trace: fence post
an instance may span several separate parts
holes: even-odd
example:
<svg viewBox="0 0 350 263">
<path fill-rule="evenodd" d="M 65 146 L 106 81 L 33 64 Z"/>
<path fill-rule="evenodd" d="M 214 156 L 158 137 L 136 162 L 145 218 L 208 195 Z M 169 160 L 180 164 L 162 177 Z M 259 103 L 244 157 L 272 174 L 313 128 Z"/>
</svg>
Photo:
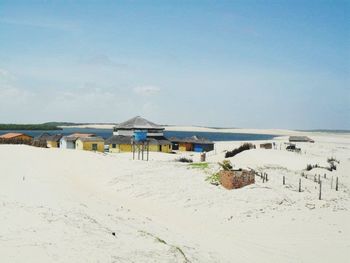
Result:
<svg viewBox="0 0 350 263">
<path fill-rule="evenodd" d="M 336 191 L 338 191 L 338 176 L 336 179 Z"/>
<path fill-rule="evenodd" d="M 283 176 L 283 185 L 285 185 L 285 176 Z"/>
<path fill-rule="evenodd" d="M 266 183 L 268 180 L 268 174 L 266 172 Z"/>
<path fill-rule="evenodd" d="M 324 177 L 326 180 L 326 173 L 324 173 Z"/>
<path fill-rule="evenodd" d="M 322 184 L 322 181 L 320 181 L 319 184 L 319 200 L 321 200 Z"/>
<path fill-rule="evenodd" d="M 318 174 L 318 183 L 320 183 L 320 174 Z"/>
<path fill-rule="evenodd" d="M 299 192 L 301 192 L 301 177 L 299 180 Z"/>
</svg>

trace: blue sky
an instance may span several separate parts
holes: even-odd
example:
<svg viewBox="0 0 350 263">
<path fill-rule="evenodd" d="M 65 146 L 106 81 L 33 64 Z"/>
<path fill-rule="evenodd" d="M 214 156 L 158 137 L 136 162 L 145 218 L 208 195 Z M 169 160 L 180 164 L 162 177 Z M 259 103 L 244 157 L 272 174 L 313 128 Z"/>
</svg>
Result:
<svg viewBox="0 0 350 263">
<path fill-rule="evenodd" d="M 319 128 L 336 129 L 350 129 L 350 95 L 349 80 L 350 58 L 350 1 L 130 1 L 0 1 L 0 123 L 27 123 L 52 121 L 99 122 L 119 122 L 139 114 L 159 123 L 233 127 L 313 129 Z"/>
</svg>

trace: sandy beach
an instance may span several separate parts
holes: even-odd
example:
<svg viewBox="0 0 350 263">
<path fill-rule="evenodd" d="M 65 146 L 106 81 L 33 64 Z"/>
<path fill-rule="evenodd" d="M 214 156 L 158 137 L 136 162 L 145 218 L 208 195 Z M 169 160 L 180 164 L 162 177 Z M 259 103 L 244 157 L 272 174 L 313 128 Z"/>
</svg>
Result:
<svg viewBox="0 0 350 263">
<path fill-rule="evenodd" d="M 132 160 L 131 153 L 105 154 L 74 150 L 47 149 L 18 145 L 0 145 L 1 172 L 0 177 L 0 254 L 3 262 L 22 262 L 34 257 L 36 262 L 280 262 L 347 262 L 350 248 L 350 173 L 350 136 L 325 134 L 321 136 L 313 135 L 314 143 L 297 143 L 302 150 L 300 154 L 286 151 L 283 147 L 288 137 L 279 137 L 274 140 L 278 148 L 273 150 L 255 149 L 243 152 L 229 159 L 236 168 L 249 167 L 269 174 L 269 181 L 264 183 L 258 176 L 255 184 L 231 191 L 209 183 L 206 178 L 219 169 L 217 162 L 224 160 L 224 151 L 233 149 L 244 142 L 217 142 L 214 151 L 208 154 L 208 168 L 199 168 L 173 161 L 181 155 L 160 153 L 151 153 L 149 162 Z M 328 157 L 334 157 L 340 161 L 335 172 L 316 168 L 306 173 L 308 178 L 300 177 L 307 164 L 326 166 Z M 318 200 L 319 186 L 314 180 L 314 174 L 320 174 L 322 179 L 322 200 Z M 184 153 L 183 155 L 198 161 L 200 156 L 196 153 Z M 335 191 L 335 177 L 339 177 L 339 191 Z M 302 178 L 302 192 L 298 192 L 298 181 Z M 286 185 L 281 184 L 284 175 L 286 179 Z"/>
<path fill-rule="evenodd" d="M 326 1 L 293 0 L 273 1 L 153 1 L 74 1 L 0 0 L 0 263 L 334 263 L 350 263 L 350 67 L 349 36 L 350 1 L 338 0 Z"/>
</svg>

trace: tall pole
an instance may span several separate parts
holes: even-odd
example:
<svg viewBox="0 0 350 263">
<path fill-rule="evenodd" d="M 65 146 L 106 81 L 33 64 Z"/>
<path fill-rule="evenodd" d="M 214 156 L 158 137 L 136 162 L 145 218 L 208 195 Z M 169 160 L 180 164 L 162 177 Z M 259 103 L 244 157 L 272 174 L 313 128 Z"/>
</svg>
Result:
<svg viewBox="0 0 350 263">
<path fill-rule="evenodd" d="M 140 146 L 141 145 L 137 144 L 138 152 L 138 160 L 140 160 Z"/>
<path fill-rule="evenodd" d="M 147 140 L 147 162 L 149 159 L 149 143 Z"/>
<path fill-rule="evenodd" d="M 142 151 L 142 160 L 144 160 L 144 143 L 143 141 L 141 145 L 142 149 L 141 147 Z"/>
</svg>

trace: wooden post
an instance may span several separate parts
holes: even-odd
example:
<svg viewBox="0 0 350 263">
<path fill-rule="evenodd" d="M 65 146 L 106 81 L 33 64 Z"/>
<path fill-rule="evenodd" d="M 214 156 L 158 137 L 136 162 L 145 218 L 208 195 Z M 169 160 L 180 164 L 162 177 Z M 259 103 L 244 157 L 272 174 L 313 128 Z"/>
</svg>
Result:
<svg viewBox="0 0 350 263">
<path fill-rule="evenodd" d="M 133 161 L 135 158 L 135 146 L 133 141 L 132 145 L 133 157 Z"/>
<path fill-rule="evenodd" d="M 264 174 L 262 175 L 263 183 L 265 182 L 265 178 Z"/>
<path fill-rule="evenodd" d="M 320 183 L 320 173 L 318 176 L 318 183 Z"/>
<path fill-rule="evenodd" d="M 336 188 L 335 188 L 337 192 L 338 190 L 338 176 L 336 179 Z"/>
<path fill-rule="evenodd" d="M 283 185 L 285 185 L 285 176 L 283 176 Z"/>
<path fill-rule="evenodd" d="M 138 160 L 140 160 L 140 146 L 139 145 L 137 146 L 138 152 Z"/>
<path fill-rule="evenodd" d="M 147 140 L 147 162 L 149 159 L 149 143 Z"/>
<path fill-rule="evenodd" d="M 299 192 L 301 192 L 301 177 L 299 180 Z"/>
<path fill-rule="evenodd" d="M 319 200 L 321 200 L 322 184 L 322 181 L 320 181 L 319 184 Z"/>
<path fill-rule="evenodd" d="M 142 160 L 144 160 L 144 143 L 143 141 L 141 146 L 142 148 L 141 147 L 142 150 Z"/>
<path fill-rule="evenodd" d="M 324 177 L 326 180 L 326 173 L 324 173 Z"/>
<path fill-rule="evenodd" d="M 266 183 L 268 180 L 268 174 L 267 173 L 265 174 L 266 178 Z"/>
</svg>

